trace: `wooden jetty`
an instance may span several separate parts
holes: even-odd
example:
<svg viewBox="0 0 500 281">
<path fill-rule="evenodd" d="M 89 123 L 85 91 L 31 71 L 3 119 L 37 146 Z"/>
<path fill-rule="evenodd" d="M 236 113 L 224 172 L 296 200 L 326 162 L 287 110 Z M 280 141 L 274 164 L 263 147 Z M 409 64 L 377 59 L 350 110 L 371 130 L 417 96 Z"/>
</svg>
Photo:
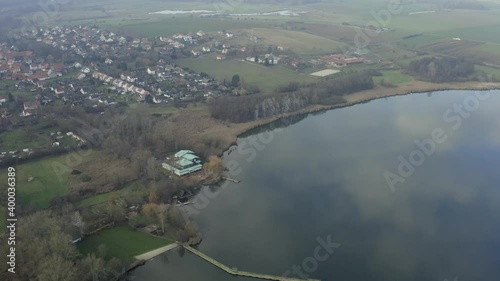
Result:
<svg viewBox="0 0 500 281">
<path fill-rule="evenodd" d="M 266 280 L 283 281 L 321 281 L 316 279 L 302 279 L 287 277 L 279 276 L 264 274 L 241 271 L 236 269 L 232 269 L 225 265 L 206 255 L 199 251 L 191 247 L 186 245 L 181 245 L 187 250 L 217 267 L 232 275 L 239 276 L 255 278 Z"/>
<path fill-rule="evenodd" d="M 180 245 L 176 242 L 174 243 L 173 243 L 164 247 L 159 248 L 151 251 L 134 257 L 134 258 L 138 260 L 147 261 L 157 256 L 169 251 L 178 247 Z"/>
<path fill-rule="evenodd" d="M 223 176 L 221 176 L 222 179 L 236 183 L 240 183 L 241 181 L 227 177 Z"/>
</svg>

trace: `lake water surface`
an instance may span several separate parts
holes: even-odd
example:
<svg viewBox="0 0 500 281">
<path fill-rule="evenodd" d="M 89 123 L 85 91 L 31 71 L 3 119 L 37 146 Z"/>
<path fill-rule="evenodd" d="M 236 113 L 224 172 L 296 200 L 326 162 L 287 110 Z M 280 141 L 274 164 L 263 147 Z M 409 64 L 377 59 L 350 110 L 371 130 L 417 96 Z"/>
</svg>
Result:
<svg viewBox="0 0 500 281">
<path fill-rule="evenodd" d="M 232 176 L 243 182 L 226 184 L 215 193 L 199 194 L 197 200 L 207 203 L 195 218 L 205 238 L 198 249 L 227 265 L 241 270 L 280 275 L 288 271 L 295 277 L 306 274 L 311 278 L 338 281 L 409 281 L 444 280 L 477 281 L 495 281 L 500 279 L 500 91 L 481 92 L 481 97 L 470 91 L 450 91 L 430 94 L 417 94 L 377 100 L 369 103 L 299 118 L 289 125 L 282 121 L 269 128 L 263 128 L 239 139 L 237 149 L 225 157 L 226 164 L 232 168 Z M 166 280 L 172 281 L 247 280 L 229 276 L 189 253 L 174 251 L 156 258 L 130 273 L 128 278 L 147 281 Z M 341 245 L 328 254 L 322 245 L 329 241 Z"/>
</svg>

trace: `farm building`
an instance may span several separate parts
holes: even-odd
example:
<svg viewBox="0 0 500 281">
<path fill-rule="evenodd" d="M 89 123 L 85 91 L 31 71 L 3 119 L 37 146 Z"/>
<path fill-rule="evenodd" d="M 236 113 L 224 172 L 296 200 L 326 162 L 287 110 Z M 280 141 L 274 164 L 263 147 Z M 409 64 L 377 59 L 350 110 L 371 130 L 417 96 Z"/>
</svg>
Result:
<svg viewBox="0 0 500 281">
<path fill-rule="evenodd" d="M 359 64 L 364 63 L 364 59 L 363 58 L 353 57 L 349 57 L 345 55 L 341 54 L 337 54 L 339 55 L 334 55 L 324 56 L 320 58 L 326 63 L 332 65 L 342 66 L 355 64 Z"/>
<path fill-rule="evenodd" d="M 166 161 L 162 165 L 163 168 L 179 176 L 182 176 L 196 172 L 202 169 L 201 159 L 193 153 L 195 152 L 188 150 L 181 150 L 175 154 L 173 158 L 167 157 Z"/>
</svg>

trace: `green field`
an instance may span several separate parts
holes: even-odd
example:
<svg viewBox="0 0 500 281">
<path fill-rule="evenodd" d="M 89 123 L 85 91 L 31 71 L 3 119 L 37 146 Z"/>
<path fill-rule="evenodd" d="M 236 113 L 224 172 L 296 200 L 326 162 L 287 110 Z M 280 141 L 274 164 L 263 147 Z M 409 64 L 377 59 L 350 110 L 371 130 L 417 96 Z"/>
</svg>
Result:
<svg viewBox="0 0 500 281">
<path fill-rule="evenodd" d="M 340 52 L 345 44 L 319 36 L 303 32 L 286 30 L 274 28 L 253 28 L 253 29 L 243 31 L 249 34 L 253 33 L 256 37 L 260 38 L 258 44 L 266 46 L 271 45 L 278 46 L 280 45 L 288 47 L 293 52 L 302 55 L 319 55 L 336 53 Z M 240 39 L 235 41 L 243 45 L 252 43 L 247 35 Z"/>
<path fill-rule="evenodd" d="M 81 154 L 75 153 L 54 157 L 49 157 L 14 166 L 16 170 L 17 196 L 18 204 L 25 206 L 31 206 L 40 209 L 49 207 L 49 201 L 55 197 L 64 195 L 68 193 L 71 177 L 70 172 L 72 171 L 70 166 L 76 161 L 87 161 L 92 158 L 92 154 L 85 156 L 85 152 Z M 0 180 L 6 183 L 6 169 L 2 169 L 0 176 Z M 28 182 L 28 177 L 33 177 L 34 181 Z"/>
<path fill-rule="evenodd" d="M 102 194 L 95 195 L 87 198 L 79 202 L 78 207 L 87 207 L 108 202 L 112 197 L 117 198 L 122 196 L 131 195 L 146 196 L 147 194 L 146 189 L 143 184 L 136 181 L 122 189 Z"/>
<path fill-rule="evenodd" d="M 50 121 L 42 121 L 37 124 L 29 125 L 0 133 L 0 151 L 6 152 L 4 151 L 21 150 L 27 148 L 37 151 L 44 150 L 51 147 L 53 140 L 50 136 L 50 132 L 57 132 L 59 129 L 53 125 Z M 62 139 L 57 141 L 63 146 L 70 145 L 75 145 L 76 143 L 71 137 L 64 135 Z"/>
<path fill-rule="evenodd" d="M 487 74 L 492 75 L 494 79 L 500 79 L 500 68 L 487 67 L 487 66 L 476 65 L 475 67 L 476 71 L 481 72 L 483 72 Z"/>
<path fill-rule="evenodd" d="M 386 83 L 396 84 L 399 84 L 407 82 L 410 82 L 412 79 L 412 77 L 402 73 L 398 70 L 390 70 L 388 71 L 381 71 L 383 74 L 383 76 L 377 77 L 373 77 L 374 83 L 378 85 L 383 78 Z"/>
<path fill-rule="evenodd" d="M 309 75 L 295 72 L 292 70 L 279 65 L 268 67 L 250 62 L 233 59 L 229 59 L 222 61 L 217 61 L 213 56 L 205 56 L 205 57 L 193 59 L 185 59 L 177 60 L 176 63 L 183 67 L 186 67 L 197 72 L 204 72 L 220 80 L 225 79 L 230 82 L 233 75 L 238 74 L 245 83 L 256 85 L 265 93 L 269 93 L 273 91 L 279 86 L 286 85 L 291 82 L 302 82 L 307 83 L 319 81 L 318 79 Z"/>
<path fill-rule="evenodd" d="M 174 240 L 158 238 L 142 232 L 136 231 L 126 226 L 118 226 L 111 229 L 104 230 L 95 235 L 86 238 L 76 246 L 84 256 L 97 251 L 98 247 L 102 244 L 106 246 L 107 250 L 106 258 L 116 257 L 122 259 L 131 260 L 133 257 L 147 252 L 170 244 L 175 242 Z"/>
<path fill-rule="evenodd" d="M 114 191 L 107 193 L 101 194 L 90 197 L 87 198 L 81 201 L 80 202 L 78 206 L 81 207 L 86 207 L 106 202 L 110 199 L 114 197 L 119 197 L 126 191 L 123 189 L 121 190 Z"/>
</svg>

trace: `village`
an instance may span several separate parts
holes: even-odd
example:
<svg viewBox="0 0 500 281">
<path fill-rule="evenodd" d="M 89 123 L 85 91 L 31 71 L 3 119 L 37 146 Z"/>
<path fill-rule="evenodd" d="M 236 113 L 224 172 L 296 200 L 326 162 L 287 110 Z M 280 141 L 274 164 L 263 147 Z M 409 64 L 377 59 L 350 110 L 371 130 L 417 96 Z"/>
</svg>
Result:
<svg viewBox="0 0 500 281">
<path fill-rule="evenodd" d="M 0 125 L 6 128 L 11 124 L 27 123 L 23 118 L 38 118 L 48 115 L 42 108 L 55 102 L 61 102 L 65 107 L 74 108 L 78 107 L 94 113 L 103 112 L 106 108 L 115 106 L 119 107 L 138 103 L 162 104 L 166 107 L 183 105 L 194 102 L 206 102 L 207 98 L 228 95 L 240 95 L 244 85 L 235 84 L 230 81 L 219 81 L 205 73 L 197 73 L 176 64 L 176 59 L 212 56 L 216 61 L 231 60 L 245 61 L 270 67 L 280 64 L 296 71 L 300 69 L 313 66 L 323 70 L 311 74 L 312 76 L 325 77 L 339 72 L 338 68 L 350 65 L 368 63 L 362 57 L 352 54 L 338 54 L 322 56 L 306 60 L 296 55 L 287 45 L 264 46 L 253 44 L 243 45 L 237 40 L 244 35 L 221 31 L 208 34 L 201 30 L 184 34 L 176 34 L 170 37 L 162 36 L 155 38 L 136 38 L 101 29 L 95 26 L 81 26 L 63 27 L 57 26 L 49 29 L 41 29 L 18 34 L 14 45 L 0 44 L 0 78 L 4 86 L 0 91 Z M 20 148 L 8 151 L 0 151 L 0 162 L 10 157 L 22 158 L 33 154 L 33 148 Z M 57 148 L 56 139 L 51 139 L 49 150 Z M 27 156 L 12 152 L 18 150 L 30 151 Z M 257 41 L 258 37 L 252 36 L 252 40 Z"/>
</svg>

